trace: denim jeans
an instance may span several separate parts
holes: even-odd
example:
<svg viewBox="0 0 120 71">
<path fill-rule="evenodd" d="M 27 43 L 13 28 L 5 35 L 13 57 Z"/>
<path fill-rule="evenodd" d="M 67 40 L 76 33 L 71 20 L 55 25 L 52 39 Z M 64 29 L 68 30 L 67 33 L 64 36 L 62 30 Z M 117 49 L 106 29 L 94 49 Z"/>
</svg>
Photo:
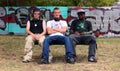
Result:
<svg viewBox="0 0 120 71">
<path fill-rule="evenodd" d="M 95 37 L 91 35 L 78 35 L 72 34 L 69 36 L 71 41 L 74 53 L 76 54 L 75 48 L 77 44 L 82 44 L 89 45 L 88 57 L 89 56 L 95 56 L 96 52 L 96 50 L 97 46 Z"/>
<path fill-rule="evenodd" d="M 57 35 L 53 36 L 49 36 L 44 40 L 43 47 L 42 58 L 46 59 L 47 61 L 49 58 L 49 46 L 55 44 L 61 44 L 65 45 L 66 54 L 64 55 L 66 55 L 65 58 L 68 59 L 71 57 L 75 56 L 74 55 L 70 41 L 69 37 L 66 36 L 62 36 Z"/>
</svg>

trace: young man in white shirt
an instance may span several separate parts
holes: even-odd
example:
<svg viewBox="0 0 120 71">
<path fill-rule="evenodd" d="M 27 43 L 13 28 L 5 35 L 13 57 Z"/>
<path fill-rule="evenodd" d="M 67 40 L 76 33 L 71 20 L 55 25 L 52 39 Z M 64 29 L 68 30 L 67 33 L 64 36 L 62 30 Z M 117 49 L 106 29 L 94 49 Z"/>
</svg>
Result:
<svg viewBox="0 0 120 71">
<path fill-rule="evenodd" d="M 74 57 L 74 53 L 72 49 L 71 43 L 69 37 L 65 36 L 66 31 L 67 29 L 67 25 L 66 21 L 60 20 L 60 12 L 59 8 L 54 8 L 53 13 L 53 15 L 54 19 L 47 22 L 47 32 L 49 35 L 44 41 L 43 46 L 42 59 L 37 63 L 40 64 L 49 64 L 49 50 L 50 52 L 49 46 L 53 44 L 64 44 L 65 46 L 66 53 L 64 54 L 66 55 L 65 58 L 67 63 L 74 64 L 75 60 Z"/>
</svg>

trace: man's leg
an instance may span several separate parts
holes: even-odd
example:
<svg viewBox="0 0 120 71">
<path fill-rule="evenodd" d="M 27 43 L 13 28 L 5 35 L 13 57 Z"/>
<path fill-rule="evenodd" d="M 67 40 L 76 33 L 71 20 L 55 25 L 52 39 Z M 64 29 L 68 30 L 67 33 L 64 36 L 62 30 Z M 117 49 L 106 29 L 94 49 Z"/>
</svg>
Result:
<svg viewBox="0 0 120 71">
<path fill-rule="evenodd" d="M 72 64 L 74 64 L 75 60 L 74 55 L 75 57 L 75 53 L 73 52 L 71 43 L 69 37 L 65 36 L 60 36 L 58 37 L 59 39 L 58 40 L 65 45 L 66 55 L 65 59 L 66 57 L 66 62 Z"/>
<path fill-rule="evenodd" d="M 25 56 L 23 58 L 23 62 L 27 62 L 31 61 L 33 52 L 32 49 L 32 45 L 33 47 L 34 42 L 32 38 L 33 37 L 29 35 L 29 36 L 26 37 L 25 49 L 24 50 Z"/>
<path fill-rule="evenodd" d="M 41 47 L 43 48 L 43 43 L 45 39 L 45 36 L 42 36 L 39 40 L 38 42 Z M 51 64 L 53 56 L 52 55 L 50 51 L 49 52 L 49 61 Z"/>
<path fill-rule="evenodd" d="M 97 45 L 96 44 L 96 40 L 94 36 L 85 36 L 86 42 L 88 45 L 89 43 L 89 48 L 88 57 L 88 61 L 92 62 L 96 62 L 95 56 L 96 52 Z"/>
<path fill-rule="evenodd" d="M 37 63 L 39 64 L 48 64 L 49 62 L 49 53 L 50 49 L 49 48 L 50 44 L 55 38 L 55 36 L 50 36 L 48 37 L 44 40 L 43 45 L 42 56 L 42 60 L 41 58 L 40 62 Z"/>
<path fill-rule="evenodd" d="M 46 64 L 50 62 L 48 62 L 49 56 L 48 58 L 49 54 L 49 48 L 50 44 L 54 44 L 57 43 L 61 44 L 65 44 L 66 52 L 66 59 L 70 58 L 74 56 L 74 54 L 72 50 L 72 49 L 69 38 L 68 37 L 60 36 L 49 36 L 51 37 L 47 37 L 44 42 L 43 47 L 42 60 L 38 63 L 41 64 Z"/>
<path fill-rule="evenodd" d="M 43 37 L 39 38 L 38 43 L 41 47 L 43 47 L 43 43 L 45 39 L 45 36 L 41 36 Z"/>
<path fill-rule="evenodd" d="M 96 62 L 97 60 L 95 58 L 96 50 L 97 46 L 95 37 L 91 36 L 91 40 L 89 46 L 89 51 L 88 60 L 91 61 Z M 91 57 L 95 57 L 94 58 L 90 60 Z"/>
<path fill-rule="evenodd" d="M 69 36 L 70 40 L 73 50 L 73 51 L 75 55 L 76 58 L 76 49 L 75 51 L 76 46 L 79 42 L 79 40 L 80 36 L 73 34 L 72 34 Z"/>
</svg>

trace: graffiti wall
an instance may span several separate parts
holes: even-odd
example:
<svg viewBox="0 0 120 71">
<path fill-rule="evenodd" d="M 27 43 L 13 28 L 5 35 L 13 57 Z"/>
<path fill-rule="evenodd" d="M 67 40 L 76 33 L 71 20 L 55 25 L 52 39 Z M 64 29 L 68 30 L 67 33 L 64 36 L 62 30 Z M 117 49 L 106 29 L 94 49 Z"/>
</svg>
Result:
<svg viewBox="0 0 120 71">
<path fill-rule="evenodd" d="M 26 33 L 25 31 L 26 23 L 28 19 L 31 19 L 31 16 L 30 16 L 33 9 L 35 8 L 39 8 L 41 12 L 41 18 L 46 20 L 47 21 L 52 18 L 51 14 L 52 16 L 52 10 L 55 8 L 52 6 L 48 6 L 50 7 L 0 7 L 0 34 L 7 34 L 12 33 L 18 35 L 16 34 L 20 35 L 24 35 Z M 63 6 L 59 7 L 60 8 L 62 17 L 65 17 L 63 18 L 67 17 L 67 12 L 68 8 L 66 7 L 61 7 Z"/>
<path fill-rule="evenodd" d="M 112 36 L 119 36 L 120 32 L 120 6 L 116 7 L 100 7 L 96 8 L 90 7 L 72 7 L 56 6 L 60 8 L 61 12 L 61 19 L 65 20 L 67 21 L 69 26 L 70 26 L 72 21 L 77 18 L 77 13 L 81 8 L 85 10 L 86 12 L 86 19 L 92 22 L 93 29 L 96 36 L 101 36 L 108 35 L 108 34 Z M 7 34 L 12 33 L 18 35 L 16 34 L 21 35 L 25 35 L 26 32 L 25 31 L 26 24 L 27 20 L 32 18 L 31 15 L 32 12 L 34 8 L 39 8 L 41 13 L 41 19 L 45 19 L 47 21 L 51 19 L 52 19 L 52 12 L 55 6 L 43 6 L 31 7 L 28 6 L 24 7 L 0 7 L 0 34 Z"/>
<path fill-rule="evenodd" d="M 120 6 L 116 6 L 118 7 L 101 7 L 95 8 L 91 7 L 87 8 L 86 7 L 81 9 L 84 9 L 86 12 L 86 19 L 92 22 L 93 29 L 96 36 L 100 36 L 103 37 L 101 36 L 105 37 L 109 37 L 120 36 Z M 68 11 L 69 9 L 69 16 L 73 18 L 76 18 L 77 16 L 77 11 L 80 11 L 78 10 L 82 8 L 78 7 L 70 7 L 72 8 L 69 7 Z M 71 21 L 73 20 L 71 20 L 69 24 L 71 24 Z"/>
</svg>

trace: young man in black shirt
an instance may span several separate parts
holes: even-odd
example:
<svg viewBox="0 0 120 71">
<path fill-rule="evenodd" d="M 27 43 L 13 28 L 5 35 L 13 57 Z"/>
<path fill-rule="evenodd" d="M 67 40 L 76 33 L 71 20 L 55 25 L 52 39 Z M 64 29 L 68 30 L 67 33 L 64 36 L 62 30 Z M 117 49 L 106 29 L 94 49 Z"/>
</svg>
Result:
<svg viewBox="0 0 120 71">
<path fill-rule="evenodd" d="M 85 17 L 85 11 L 81 9 L 80 10 L 77 14 L 79 19 L 73 21 L 70 28 L 70 37 L 72 44 L 73 49 L 76 55 L 76 53 L 75 48 L 77 44 L 85 44 L 89 45 L 88 60 L 90 62 L 97 62 L 96 58 L 95 57 L 96 50 L 97 44 L 96 46 L 96 41 L 95 37 L 91 35 L 93 31 L 92 32 L 92 27 L 91 22 L 86 20 Z"/>
<path fill-rule="evenodd" d="M 28 35 L 25 40 L 26 40 L 24 51 L 25 54 L 22 61 L 25 63 L 27 63 L 31 61 L 32 59 L 33 52 L 32 49 L 34 47 L 32 47 L 36 40 L 41 47 L 42 47 L 44 39 L 45 39 L 46 29 L 46 24 L 45 20 L 40 20 L 40 10 L 36 8 L 33 10 L 32 18 L 33 16 L 33 19 L 32 20 L 28 20 L 26 27 L 26 31 L 28 34 Z"/>
</svg>

